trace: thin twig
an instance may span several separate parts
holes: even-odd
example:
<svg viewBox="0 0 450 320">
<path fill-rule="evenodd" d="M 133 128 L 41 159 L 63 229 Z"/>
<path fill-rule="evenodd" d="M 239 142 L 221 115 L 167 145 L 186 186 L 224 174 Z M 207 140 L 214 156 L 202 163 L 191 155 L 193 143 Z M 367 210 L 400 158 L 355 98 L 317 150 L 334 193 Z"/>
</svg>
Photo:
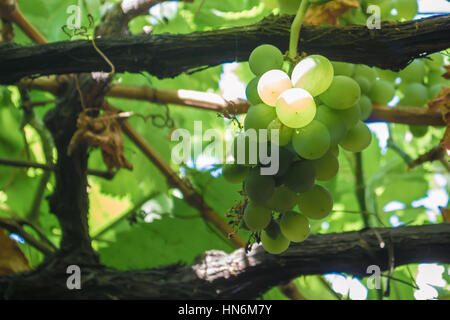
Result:
<svg viewBox="0 0 450 320">
<path fill-rule="evenodd" d="M 19 160 L 15 160 L 0 158 L 0 165 L 27 168 L 35 168 L 50 171 L 54 170 L 54 165 L 50 165 L 37 163 L 26 161 Z M 115 172 L 111 171 L 105 171 L 92 169 L 88 169 L 86 174 L 96 176 L 109 180 L 113 179 L 115 175 Z"/>
<path fill-rule="evenodd" d="M 8 219 L 0 218 L 0 226 L 9 231 L 15 233 L 19 235 L 28 243 L 35 248 L 43 253 L 47 256 L 51 254 L 55 251 L 54 246 L 53 247 L 49 245 L 50 241 L 43 243 L 32 237 L 29 233 L 25 231 L 22 224 L 18 221 L 14 219 Z"/>
</svg>

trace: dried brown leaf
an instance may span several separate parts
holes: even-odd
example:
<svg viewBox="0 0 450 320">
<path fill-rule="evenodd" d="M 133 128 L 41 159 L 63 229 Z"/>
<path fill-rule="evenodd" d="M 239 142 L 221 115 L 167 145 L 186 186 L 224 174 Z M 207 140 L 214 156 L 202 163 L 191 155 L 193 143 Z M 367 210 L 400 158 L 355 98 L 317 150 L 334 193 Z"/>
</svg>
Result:
<svg viewBox="0 0 450 320">
<path fill-rule="evenodd" d="M 308 10 L 305 16 L 304 23 L 312 25 L 320 25 L 325 22 L 331 25 L 335 26 L 339 26 L 339 17 L 345 13 L 353 8 L 359 8 L 359 0 L 335 0 L 322 5 L 311 5 Z"/>
<path fill-rule="evenodd" d="M 68 150 L 68 154 L 71 155 L 78 146 L 83 144 L 92 147 L 98 147 L 101 149 L 103 159 L 108 168 L 108 170 L 124 168 L 131 170 L 133 169 L 132 164 L 125 158 L 124 151 L 122 131 L 119 121 L 122 115 L 106 109 L 103 114 L 97 117 L 91 117 L 85 112 L 80 113 L 77 123 L 77 129 L 70 142 Z"/>
<path fill-rule="evenodd" d="M 441 110 L 443 115 L 444 120 L 448 123 L 446 119 L 446 116 L 448 112 L 450 107 L 449 103 L 450 99 L 450 86 L 441 86 L 441 91 L 432 101 L 428 102 L 428 107 L 430 111 L 437 111 Z"/>
<path fill-rule="evenodd" d="M 443 119 L 447 124 L 447 128 L 442 139 L 440 143 L 442 147 L 446 150 L 450 150 L 450 86 L 442 86 L 440 94 L 436 96 L 433 100 L 428 103 L 429 110 L 434 111 L 441 111 Z"/>
</svg>

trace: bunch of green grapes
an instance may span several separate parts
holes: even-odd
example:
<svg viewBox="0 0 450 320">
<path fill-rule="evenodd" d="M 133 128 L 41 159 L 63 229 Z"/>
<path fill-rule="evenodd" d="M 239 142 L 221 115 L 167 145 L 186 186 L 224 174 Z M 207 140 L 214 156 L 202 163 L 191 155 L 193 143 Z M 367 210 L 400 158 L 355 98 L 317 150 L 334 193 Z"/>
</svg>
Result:
<svg viewBox="0 0 450 320">
<path fill-rule="evenodd" d="M 283 69 L 284 57 L 279 49 L 269 44 L 264 44 L 254 49 L 249 58 L 249 67 L 255 76 L 247 85 L 246 92 L 248 100 L 251 104 L 244 121 L 244 128 L 247 132 L 252 129 L 259 133 L 266 129 L 272 144 L 266 141 L 261 141 L 258 135 L 252 137 L 245 135 L 245 139 L 235 139 L 232 149 L 235 162 L 225 165 L 223 169 L 223 177 L 231 183 L 242 183 L 245 200 L 245 206 L 241 213 L 241 226 L 259 236 L 265 250 L 275 255 L 286 250 L 291 242 L 305 241 L 310 232 L 310 220 L 324 219 L 331 213 L 333 206 L 333 198 L 329 191 L 318 183 L 334 179 L 339 169 L 339 147 L 352 152 L 360 152 L 370 145 L 372 136 L 367 126 L 362 120 L 370 114 L 370 108 L 365 105 L 368 101 L 361 101 L 362 91 L 359 83 L 352 77 L 353 71 L 347 75 L 336 73 L 332 63 L 326 57 L 319 55 L 311 55 L 304 58 L 296 65 L 289 74 Z M 255 155 L 262 147 L 275 148 L 278 152 L 278 169 L 273 175 L 263 174 L 263 168 L 270 166 L 259 155 Z M 272 141 L 269 136 L 273 131 L 278 133 L 278 141 Z"/>
<path fill-rule="evenodd" d="M 438 52 L 430 55 L 426 58 L 418 59 L 413 60 L 408 66 L 399 72 L 369 67 L 365 65 L 354 65 L 349 63 L 339 62 L 332 62 L 334 68 L 335 74 L 351 77 L 359 84 L 361 91 L 361 96 L 359 103 L 361 113 L 360 120 L 364 121 L 370 116 L 373 104 L 387 105 L 397 94 L 399 100 L 395 106 L 426 107 L 427 103 L 434 98 L 442 91 L 442 87 L 450 85 L 450 80 L 441 77 L 445 72 L 446 55 Z M 427 132 L 428 126 L 410 125 L 409 130 L 416 137 L 424 136 Z"/>
<path fill-rule="evenodd" d="M 450 80 L 446 79 L 442 77 L 446 70 L 444 67 L 446 58 L 442 53 L 434 53 L 425 58 L 413 60 L 409 65 L 398 73 L 398 76 L 401 80 L 397 86 L 401 98 L 397 105 L 400 106 L 426 107 L 428 102 L 432 100 L 442 91 L 442 86 L 450 86 Z M 409 128 L 411 133 L 416 137 L 423 137 L 428 131 L 428 126 L 410 125 Z"/>
</svg>

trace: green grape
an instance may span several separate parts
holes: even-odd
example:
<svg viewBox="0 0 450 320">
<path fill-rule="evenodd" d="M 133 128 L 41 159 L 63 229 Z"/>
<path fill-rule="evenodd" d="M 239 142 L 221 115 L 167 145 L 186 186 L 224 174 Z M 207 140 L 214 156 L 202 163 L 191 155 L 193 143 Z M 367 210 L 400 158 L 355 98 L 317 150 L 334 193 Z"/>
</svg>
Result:
<svg viewBox="0 0 450 320">
<path fill-rule="evenodd" d="M 279 177 L 284 175 L 289 169 L 296 155 L 293 151 L 286 147 L 280 147 L 278 151 L 279 151 L 279 169 L 275 176 Z"/>
<path fill-rule="evenodd" d="M 426 135 L 428 131 L 428 126 L 413 125 L 409 125 L 409 129 L 413 136 L 417 138 L 418 138 L 422 137 Z"/>
<path fill-rule="evenodd" d="M 355 64 L 355 68 L 354 72 L 353 77 L 362 76 L 366 78 L 370 83 L 372 85 L 375 81 L 376 80 L 378 75 L 376 69 L 368 66 L 367 65 L 357 64 L 356 66 Z"/>
<path fill-rule="evenodd" d="M 274 108 L 264 104 L 258 104 L 252 106 L 249 108 L 244 121 L 244 130 L 253 129 L 257 130 L 261 129 L 267 129 L 267 127 L 272 120 L 276 119 L 276 113 Z"/>
<path fill-rule="evenodd" d="M 241 219 L 241 220 L 239 224 L 239 228 L 237 229 L 242 230 L 240 229 L 247 231 L 251 231 L 250 229 L 246 224 L 244 220 L 245 219 Z"/>
<path fill-rule="evenodd" d="M 383 80 L 385 80 L 394 83 L 398 75 L 397 73 L 392 71 L 392 70 L 376 68 L 377 73 L 379 78 Z"/>
<path fill-rule="evenodd" d="M 297 196 L 295 192 L 291 191 L 288 187 L 284 186 L 279 186 L 281 187 L 276 188 L 272 196 L 265 204 L 265 206 L 279 212 L 284 212 L 291 209 L 295 207 L 297 200 Z"/>
<path fill-rule="evenodd" d="M 405 83 L 418 82 L 422 82 L 426 74 L 424 62 L 423 61 L 419 59 L 415 59 L 405 68 L 399 72 L 399 76 L 402 78 L 402 82 Z"/>
<path fill-rule="evenodd" d="M 280 50 L 276 47 L 272 45 L 267 44 L 263 44 L 255 48 L 251 53 L 249 57 L 249 66 L 252 72 L 257 76 L 259 76 L 268 71 L 274 69 L 281 69 L 283 62 L 283 55 Z"/>
<path fill-rule="evenodd" d="M 331 146 L 329 152 L 335 156 L 337 158 L 339 155 L 339 149 L 338 145 L 333 145 L 335 146 Z"/>
<path fill-rule="evenodd" d="M 331 140 L 329 131 L 324 124 L 317 120 L 313 120 L 311 123 L 304 127 L 299 129 L 293 134 L 292 139 L 292 144 L 296 153 L 302 157 L 302 158 L 310 160 L 317 159 L 323 156 L 329 149 Z"/>
<path fill-rule="evenodd" d="M 406 20 L 412 20 L 417 13 L 418 11 L 418 5 L 416 0 L 393 0 L 393 4 L 395 8 L 397 11 L 397 15 L 401 18 L 405 19 Z"/>
<path fill-rule="evenodd" d="M 339 115 L 345 125 L 347 130 L 346 133 L 347 135 L 348 129 L 352 128 L 357 124 L 360 119 L 361 115 L 361 111 L 360 107 L 359 102 L 347 109 L 343 110 L 335 110 L 335 113 Z M 341 141 L 344 137 L 340 140 Z"/>
<path fill-rule="evenodd" d="M 366 95 L 362 95 L 359 101 L 359 104 L 361 113 L 360 120 L 363 121 L 364 121 L 369 118 L 372 112 L 373 107 L 372 102 Z"/>
<path fill-rule="evenodd" d="M 281 123 L 291 128 L 300 128 L 306 126 L 313 120 L 316 113 L 316 107 L 314 99 L 306 90 L 298 88 L 292 88 L 283 92 L 276 103 L 276 113 Z"/>
<path fill-rule="evenodd" d="M 288 75 L 283 71 L 274 69 L 276 70 L 270 70 L 264 73 L 259 79 L 257 89 L 259 96 L 264 103 L 271 106 L 275 106 L 280 95 L 292 87 L 291 81 Z"/>
<path fill-rule="evenodd" d="M 366 124 L 361 121 L 359 121 L 356 126 L 349 130 L 347 136 L 340 142 L 340 146 L 349 151 L 354 152 L 359 152 L 363 150 L 369 146 L 372 139 L 372 135 L 369 129 Z"/>
<path fill-rule="evenodd" d="M 332 64 L 326 57 L 319 55 L 310 55 L 299 62 L 292 71 L 292 76 L 291 76 L 294 87 L 304 89 L 310 93 L 313 97 L 319 95 L 327 90 L 330 86 L 333 80 L 334 73 Z"/>
<path fill-rule="evenodd" d="M 414 106 L 419 107 L 424 105 L 428 100 L 428 91 L 426 87 L 420 83 L 411 83 L 406 86 L 404 93 L 404 97 L 403 102 L 404 103 L 410 106 Z"/>
<path fill-rule="evenodd" d="M 283 235 L 289 240 L 293 242 L 301 242 L 305 240 L 309 236 L 310 230 L 310 225 L 308 219 L 303 215 L 297 212 L 293 211 L 286 211 L 282 216 L 280 222 L 280 228 Z"/>
<path fill-rule="evenodd" d="M 309 190 L 313 186 L 315 182 L 315 170 L 314 166 L 312 162 L 307 160 L 302 160 L 292 164 L 287 172 L 283 177 L 282 183 L 290 189 L 295 192 L 305 192 Z"/>
<path fill-rule="evenodd" d="M 247 205 L 244 211 L 243 219 L 247 227 L 251 230 L 255 231 L 259 231 L 263 229 L 268 226 L 272 218 L 272 214 L 271 210 L 263 206 L 254 203 L 250 201 Z"/>
<path fill-rule="evenodd" d="M 444 58 L 442 54 L 440 53 L 434 53 L 430 55 L 427 57 L 431 59 L 423 59 L 425 60 L 425 64 L 429 67 L 430 70 L 438 70 L 443 66 L 444 62 Z"/>
<path fill-rule="evenodd" d="M 357 82 L 351 78 L 346 76 L 335 76 L 331 85 L 325 92 L 320 95 L 321 101 L 331 108 L 340 110 L 349 108 L 355 104 L 359 99 L 361 94 L 361 90 Z"/>
<path fill-rule="evenodd" d="M 245 191 L 251 200 L 256 203 L 262 204 L 268 200 L 271 197 L 275 190 L 275 182 L 273 176 L 261 175 L 260 172 L 260 168 L 256 167 L 251 169 L 247 176 L 245 180 Z"/>
<path fill-rule="evenodd" d="M 278 0 L 279 5 L 280 9 L 280 13 L 283 14 L 295 15 L 297 12 L 298 11 L 301 0 Z"/>
<path fill-rule="evenodd" d="M 231 154 L 234 159 L 234 164 L 249 165 L 257 164 L 259 157 L 258 151 L 259 152 L 258 138 L 252 136 L 243 134 L 239 134 L 233 141 L 231 148 Z"/>
<path fill-rule="evenodd" d="M 241 183 L 244 181 L 248 173 L 249 169 L 247 166 L 234 164 L 226 164 L 223 168 L 222 174 L 226 181 L 227 181 L 234 184 Z"/>
<path fill-rule="evenodd" d="M 267 127 L 268 131 L 268 139 L 270 142 L 271 138 L 271 130 L 279 130 L 279 146 L 284 146 L 290 143 L 292 135 L 294 131 L 295 130 L 282 124 L 278 118 L 275 118 L 275 119 L 271 121 Z"/>
<path fill-rule="evenodd" d="M 443 78 L 442 74 L 443 75 L 446 71 L 445 68 L 441 68 L 437 70 L 431 70 L 428 74 L 428 86 L 431 86 L 437 84 L 450 85 L 450 80 L 448 79 Z"/>
<path fill-rule="evenodd" d="M 428 88 L 429 96 L 429 100 L 433 100 L 436 96 L 442 92 L 442 86 L 444 86 L 440 84 L 436 84 Z"/>
<path fill-rule="evenodd" d="M 330 146 L 336 145 L 345 137 L 347 133 L 347 129 L 346 125 L 344 121 L 339 114 L 338 110 L 332 109 L 324 105 L 320 105 L 317 109 L 317 111 L 315 119 L 321 122 L 326 126 L 329 131 L 330 137 Z"/>
<path fill-rule="evenodd" d="M 349 64 L 351 63 L 333 61 L 332 63 L 331 61 L 334 70 L 334 74 L 335 76 L 340 75 L 342 75 L 350 77 L 353 75 L 354 69 L 355 68 L 354 64 Z"/>
<path fill-rule="evenodd" d="M 251 105 L 255 105 L 263 103 L 263 102 L 259 96 L 257 89 L 258 81 L 259 81 L 259 77 L 255 77 L 249 82 L 246 88 L 246 96 Z"/>
<path fill-rule="evenodd" d="M 377 80 L 373 85 L 370 91 L 369 96 L 371 100 L 375 103 L 381 104 L 384 105 L 388 103 L 388 102 L 392 100 L 395 94 L 395 89 L 393 85 L 389 82 L 385 80 Z"/>
<path fill-rule="evenodd" d="M 298 197 L 298 207 L 303 215 L 304 215 L 308 218 L 318 220 L 327 217 L 330 213 L 333 207 L 333 199 L 329 191 L 325 187 L 318 185 L 314 185 L 310 190 L 304 193 L 300 193 Z"/>
<path fill-rule="evenodd" d="M 316 176 L 317 181 L 326 181 L 330 180 L 335 177 L 338 172 L 339 167 L 339 163 L 337 158 L 332 151 L 328 151 L 322 158 L 312 161 L 315 168 Z"/>
<path fill-rule="evenodd" d="M 357 82 L 361 89 L 361 93 L 366 94 L 368 94 L 369 93 L 371 88 L 371 84 L 367 78 L 363 76 L 359 75 L 353 78 Z"/>
<path fill-rule="evenodd" d="M 266 229 L 261 232 L 261 241 L 262 245 L 266 252 L 273 254 L 279 254 L 287 250 L 291 242 L 286 238 L 284 236 L 281 231 L 278 223 L 272 220 L 269 225 Z"/>
</svg>

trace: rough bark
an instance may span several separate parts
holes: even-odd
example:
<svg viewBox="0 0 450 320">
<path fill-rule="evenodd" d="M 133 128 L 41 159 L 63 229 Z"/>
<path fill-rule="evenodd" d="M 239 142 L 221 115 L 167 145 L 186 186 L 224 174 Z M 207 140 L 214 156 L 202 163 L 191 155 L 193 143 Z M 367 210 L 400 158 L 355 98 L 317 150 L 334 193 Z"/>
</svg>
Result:
<svg viewBox="0 0 450 320">
<path fill-rule="evenodd" d="M 288 49 L 289 29 L 292 17 L 286 16 L 270 16 L 258 23 L 253 25 L 206 32 L 197 32 L 189 34 L 163 34 L 143 36 L 131 36 L 123 39 L 115 38 L 96 39 L 97 45 L 115 65 L 117 72 L 137 72 L 146 71 L 160 78 L 173 77 L 187 71 L 204 66 L 212 66 L 227 62 L 247 60 L 251 51 L 257 46 L 264 43 L 272 43 L 284 51 Z M 386 22 L 382 24 L 381 29 L 370 30 L 364 26 L 328 27 L 305 26 L 300 37 L 299 48 L 309 54 L 323 54 L 332 60 L 366 64 L 386 69 L 399 70 L 405 67 L 412 59 L 448 48 L 450 43 L 450 15 L 402 23 Z M 109 67 L 104 60 L 94 49 L 90 41 L 67 41 L 29 47 L 14 46 L 6 44 L 0 46 L 0 84 L 11 84 L 26 76 L 75 73 L 97 71 L 109 71 Z"/>
<path fill-rule="evenodd" d="M 395 266 L 413 263 L 450 263 L 450 251 L 447 246 L 450 241 L 450 224 L 444 224 L 388 228 L 368 229 L 361 231 L 310 236 L 305 242 L 294 244 L 282 255 L 268 255 L 261 246 L 255 246 L 247 255 L 244 249 L 237 250 L 230 254 L 215 250 L 209 251 L 198 257 L 192 265 L 186 266 L 178 264 L 146 270 L 118 271 L 104 269 L 98 266 L 81 265 L 82 275 L 82 289 L 70 291 L 66 286 L 66 265 L 61 263 L 57 265 L 47 264 L 35 271 L 0 278 L 0 298 L 9 299 L 238 299 L 254 299 L 275 285 L 286 282 L 297 276 L 335 272 L 347 273 L 362 277 L 367 276 L 366 270 L 369 265 L 377 265 L 383 270 L 389 269 L 389 252 L 393 252 L 393 259 Z M 380 237 L 385 245 L 380 246 Z"/>
<path fill-rule="evenodd" d="M 88 202 L 87 185 L 87 166 L 88 154 L 86 145 L 81 145 L 69 156 L 67 152 L 70 141 L 78 126 L 76 126 L 78 115 L 81 109 L 79 93 L 73 84 L 67 92 L 57 103 L 54 109 L 50 110 L 45 117 L 45 124 L 51 133 L 58 153 L 57 162 L 54 168 L 55 180 L 56 180 L 55 189 L 49 199 L 50 211 L 58 217 L 62 231 L 62 238 L 60 246 L 62 256 L 67 254 L 74 255 L 81 252 L 86 253 L 92 261 L 96 261 L 96 255 L 91 247 L 88 225 L 88 210 L 89 206 Z M 89 84 L 81 78 L 80 88 L 84 88 Z M 95 96 L 85 100 L 90 102 L 93 107 L 95 104 Z M 97 103 L 102 103 L 102 97 Z"/>
</svg>

